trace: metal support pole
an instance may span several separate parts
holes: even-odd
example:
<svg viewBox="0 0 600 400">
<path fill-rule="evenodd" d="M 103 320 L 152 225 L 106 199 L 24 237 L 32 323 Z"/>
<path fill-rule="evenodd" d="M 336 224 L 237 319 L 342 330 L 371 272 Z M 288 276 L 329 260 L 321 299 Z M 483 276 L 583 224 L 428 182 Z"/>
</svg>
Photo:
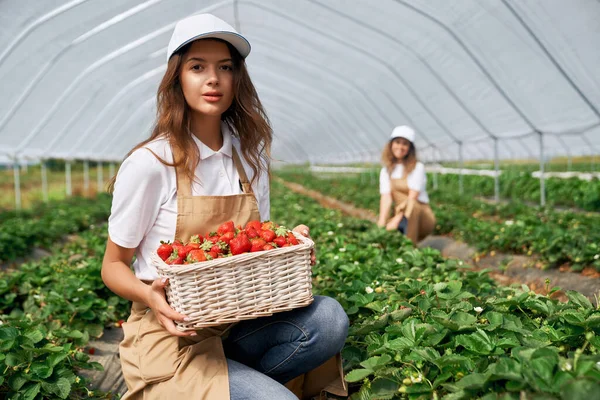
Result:
<svg viewBox="0 0 600 400">
<path fill-rule="evenodd" d="M 48 189 L 47 170 L 46 161 L 42 159 L 41 162 L 41 170 L 42 188 L 43 198 L 44 202 L 48 202 L 49 198 Z"/>
<path fill-rule="evenodd" d="M 20 173 L 19 169 L 20 171 L 19 163 L 17 158 L 14 159 L 13 170 L 14 179 L 15 201 L 15 207 L 17 210 L 21 210 L 21 202 Z"/>
<path fill-rule="evenodd" d="M 65 163 L 65 169 L 66 189 L 66 194 L 67 198 L 72 196 L 72 191 L 71 170 L 71 161 L 67 160 Z"/>
<path fill-rule="evenodd" d="M 84 188 L 84 194 L 87 195 L 89 194 L 89 161 L 84 159 L 83 164 L 83 168 Z"/>
<path fill-rule="evenodd" d="M 498 139 L 496 136 L 494 139 L 494 166 L 495 170 L 494 185 L 494 192 L 495 202 L 498 203 L 500 199 L 499 175 L 499 158 Z"/>
<path fill-rule="evenodd" d="M 463 142 L 461 141 L 462 142 L 458 142 L 459 146 L 459 194 L 463 194 L 464 193 L 463 172 L 464 165 L 463 160 Z"/>
<path fill-rule="evenodd" d="M 111 180 L 115 173 L 115 166 L 113 162 L 109 163 L 109 178 L 111 178 Z"/>
<path fill-rule="evenodd" d="M 97 164 L 97 189 L 98 193 L 102 192 L 103 188 L 103 165 L 101 161 L 98 161 Z"/>
<path fill-rule="evenodd" d="M 539 136 L 540 154 L 540 174 L 541 172 L 540 179 L 540 204 L 543 208 L 546 204 L 545 187 L 545 179 L 544 175 L 545 171 L 544 149 L 543 132 L 538 132 Z"/>
</svg>

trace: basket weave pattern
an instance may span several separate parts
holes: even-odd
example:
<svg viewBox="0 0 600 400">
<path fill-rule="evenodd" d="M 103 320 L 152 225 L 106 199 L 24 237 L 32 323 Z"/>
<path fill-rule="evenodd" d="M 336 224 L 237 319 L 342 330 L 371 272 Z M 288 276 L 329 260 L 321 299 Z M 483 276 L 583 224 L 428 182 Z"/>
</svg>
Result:
<svg viewBox="0 0 600 400">
<path fill-rule="evenodd" d="M 245 253 L 231 257 L 178 266 L 168 265 L 154 252 L 151 258 L 161 278 L 170 278 L 166 290 L 167 300 L 173 309 L 189 317 L 190 321 L 176 323 L 178 330 L 186 331 L 215 326 L 260 317 L 309 305 L 313 301 L 311 276 L 310 253 L 315 244 L 310 239 L 293 232 L 298 239 L 299 245 L 252 253 Z"/>
</svg>

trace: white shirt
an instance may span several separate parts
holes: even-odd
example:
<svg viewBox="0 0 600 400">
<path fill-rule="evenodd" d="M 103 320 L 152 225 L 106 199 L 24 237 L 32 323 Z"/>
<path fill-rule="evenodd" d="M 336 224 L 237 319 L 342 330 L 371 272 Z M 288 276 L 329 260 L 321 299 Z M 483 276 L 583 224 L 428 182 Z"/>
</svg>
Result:
<svg viewBox="0 0 600 400">
<path fill-rule="evenodd" d="M 164 160 L 171 163 L 174 159 L 167 138 L 159 138 L 132 153 L 122 164 L 118 172 L 115 184 L 108 230 L 111 240 L 119 246 L 127 248 L 136 248 L 136 259 L 133 265 L 136 276 L 140 279 L 147 280 L 157 279 L 158 275 L 150 260 L 150 254 L 158 248 L 161 240 L 173 240 L 176 229 L 177 205 L 177 182 L 174 168 L 164 165 L 147 149 L 151 150 Z M 200 152 L 200 161 L 196 169 L 196 179 L 192 184 L 192 194 L 196 196 L 240 194 L 239 175 L 232 161 L 232 145 L 237 150 L 249 180 L 252 181 L 253 173 L 241 154 L 239 139 L 232 136 L 226 125 L 222 123 L 223 146 L 218 152 L 213 151 L 194 136 L 192 136 Z M 270 219 L 270 206 L 268 174 L 264 170 L 252 187 L 258 202 L 261 221 Z"/>
<path fill-rule="evenodd" d="M 427 183 L 427 179 L 424 166 L 421 162 L 417 162 L 414 169 L 407 177 L 407 182 L 408 188 L 419 192 L 418 201 L 422 203 L 429 203 L 429 199 L 426 188 Z M 380 176 L 380 194 L 391 194 L 391 189 L 390 175 L 385 167 L 381 169 Z M 404 167 L 402 164 L 397 164 L 392 171 L 391 178 L 394 179 L 399 179 L 403 177 Z"/>
</svg>

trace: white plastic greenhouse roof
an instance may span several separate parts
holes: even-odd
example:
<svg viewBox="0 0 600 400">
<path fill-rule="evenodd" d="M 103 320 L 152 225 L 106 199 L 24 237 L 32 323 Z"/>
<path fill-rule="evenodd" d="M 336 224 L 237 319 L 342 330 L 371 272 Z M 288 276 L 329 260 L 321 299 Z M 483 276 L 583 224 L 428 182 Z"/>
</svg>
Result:
<svg viewBox="0 0 600 400">
<path fill-rule="evenodd" d="M 1 0 L 0 5 L 0 154 L 5 158 L 78 158 L 107 161 L 120 161 L 129 149 L 148 135 L 155 115 L 155 93 L 164 68 L 166 49 L 175 21 L 194 13 L 211 12 L 232 24 L 253 44 L 248 61 L 250 72 L 275 129 L 274 158 L 291 162 L 343 162 L 376 160 L 394 125 L 410 124 L 418 131 L 417 146 L 421 159 L 458 159 L 460 143 L 465 158 L 493 158 L 495 141 L 501 158 L 538 157 L 542 141 L 545 155 L 600 154 L 600 0 L 233 0 L 215 1 L 185 0 Z"/>
</svg>

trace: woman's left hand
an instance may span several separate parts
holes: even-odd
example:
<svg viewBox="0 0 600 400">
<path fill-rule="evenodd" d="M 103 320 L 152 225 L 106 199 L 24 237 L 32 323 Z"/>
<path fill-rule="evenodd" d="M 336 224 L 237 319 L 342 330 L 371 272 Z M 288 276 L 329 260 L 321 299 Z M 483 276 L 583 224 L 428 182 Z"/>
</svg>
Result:
<svg viewBox="0 0 600 400">
<path fill-rule="evenodd" d="M 403 213 L 399 213 L 389 220 L 389 221 L 386 226 L 386 228 L 388 231 L 392 231 L 398 229 L 398 226 L 403 217 Z"/>
<path fill-rule="evenodd" d="M 309 228 L 305 225 L 302 224 L 297 226 L 292 230 L 308 238 L 311 238 L 309 232 Z M 311 252 L 311 265 L 315 266 L 316 262 L 316 256 L 315 249 L 314 246 Z"/>
</svg>

